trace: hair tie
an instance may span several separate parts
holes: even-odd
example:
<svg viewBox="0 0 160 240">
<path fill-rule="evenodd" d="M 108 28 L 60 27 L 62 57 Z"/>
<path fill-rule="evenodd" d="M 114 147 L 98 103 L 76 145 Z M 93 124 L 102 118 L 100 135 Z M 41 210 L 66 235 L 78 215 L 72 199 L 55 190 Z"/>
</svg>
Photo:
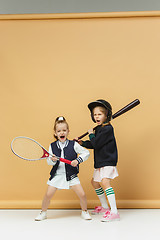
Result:
<svg viewBox="0 0 160 240">
<path fill-rule="evenodd" d="M 58 121 L 62 121 L 65 120 L 64 117 L 60 116 L 62 117 L 58 117 Z"/>
</svg>

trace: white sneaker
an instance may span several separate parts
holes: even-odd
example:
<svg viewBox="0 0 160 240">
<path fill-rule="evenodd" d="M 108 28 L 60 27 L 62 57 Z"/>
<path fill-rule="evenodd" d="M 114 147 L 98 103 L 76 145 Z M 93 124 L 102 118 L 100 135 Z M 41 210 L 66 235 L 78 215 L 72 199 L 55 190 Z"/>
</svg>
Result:
<svg viewBox="0 0 160 240">
<path fill-rule="evenodd" d="M 47 217 L 47 211 L 41 211 L 35 219 L 35 221 L 41 221 L 46 219 Z"/>
<path fill-rule="evenodd" d="M 86 210 L 87 211 L 82 211 L 81 216 L 83 219 L 88 220 L 92 220 L 92 219 L 88 211 Z"/>
</svg>

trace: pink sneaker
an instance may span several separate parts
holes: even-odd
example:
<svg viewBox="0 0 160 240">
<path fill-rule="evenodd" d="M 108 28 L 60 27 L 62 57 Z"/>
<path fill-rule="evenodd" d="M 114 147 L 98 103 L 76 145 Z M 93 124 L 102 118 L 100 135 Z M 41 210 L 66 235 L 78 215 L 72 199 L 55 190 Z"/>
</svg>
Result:
<svg viewBox="0 0 160 240">
<path fill-rule="evenodd" d="M 103 222 L 107 222 L 120 220 L 120 217 L 118 211 L 117 214 L 110 212 L 109 213 L 107 212 L 102 216 L 104 217 L 100 220 Z"/>
<path fill-rule="evenodd" d="M 91 211 L 92 216 L 93 215 L 104 214 L 105 212 L 111 210 L 108 208 L 106 209 L 101 206 L 96 206 L 94 210 Z"/>
</svg>

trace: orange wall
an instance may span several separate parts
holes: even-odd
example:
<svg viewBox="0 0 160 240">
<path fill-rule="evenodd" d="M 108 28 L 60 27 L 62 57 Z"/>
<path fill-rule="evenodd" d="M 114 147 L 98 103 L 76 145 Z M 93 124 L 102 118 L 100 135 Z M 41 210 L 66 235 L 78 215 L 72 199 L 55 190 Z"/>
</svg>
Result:
<svg viewBox="0 0 160 240">
<path fill-rule="evenodd" d="M 113 121 L 119 153 L 119 160 L 118 165 L 119 177 L 112 182 L 116 195 L 118 207 L 160 207 L 159 174 L 160 165 L 159 152 L 160 127 L 159 123 L 160 111 L 159 105 L 160 71 L 159 65 L 160 47 L 160 14 L 144 16 L 144 12 L 136 16 L 120 15 L 111 16 L 102 14 L 80 15 L 70 18 L 71 14 L 64 16 L 63 14 L 56 18 L 56 14 L 43 17 L 43 15 L 32 15 L 14 18 L 5 15 L 0 17 L 0 50 L 1 56 L 0 60 L 1 86 L 0 102 L 1 106 L 1 122 L 0 129 L 1 135 L 0 180 L 0 208 L 39 208 L 47 187 L 46 183 L 49 176 L 50 167 L 45 161 L 31 162 L 24 161 L 13 155 L 10 149 L 10 142 L 15 136 L 24 135 L 35 139 L 47 148 L 52 140 L 52 129 L 55 118 L 60 115 L 65 116 L 70 126 L 70 140 L 81 134 L 94 125 L 90 118 L 87 106 L 89 102 L 100 98 L 108 100 L 112 104 L 114 113 L 136 98 L 140 99 L 141 105 Z M 93 207 L 98 201 L 90 182 L 93 172 L 93 156 L 91 151 L 91 156 L 85 163 L 81 164 L 79 177 L 86 193 L 89 207 Z M 63 190 L 57 192 L 50 207 L 61 208 L 73 208 L 79 207 L 79 201 L 72 191 Z"/>
</svg>

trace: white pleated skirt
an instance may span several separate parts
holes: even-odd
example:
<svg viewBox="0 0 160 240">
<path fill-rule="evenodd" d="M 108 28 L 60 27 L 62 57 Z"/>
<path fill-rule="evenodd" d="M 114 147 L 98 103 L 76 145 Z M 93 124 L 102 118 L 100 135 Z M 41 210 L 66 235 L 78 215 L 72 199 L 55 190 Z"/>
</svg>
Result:
<svg viewBox="0 0 160 240">
<path fill-rule="evenodd" d="M 101 168 L 95 169 L 94 168 L 93 178 L 95 182 L 101 182 L 103 178 L 115 179 L 113 178 L 118 177 L 118 172 L 116 167 L 114 166 L 106 166 Z"/>
<path fill-rule="evenodd" d="M 75 185 L 80 184 L 80 181 L 78 177 L 76 177 L 73 179 L 69 181 L 66 180 L 66 174 L 62 174 L 64 173 L 60 174 L 56 174 L 52 179 L 47 181 L 47 184 L 50 186 L 56 187 L 58 189 L 70 189 L 71 186 Z"/>
</svg>

